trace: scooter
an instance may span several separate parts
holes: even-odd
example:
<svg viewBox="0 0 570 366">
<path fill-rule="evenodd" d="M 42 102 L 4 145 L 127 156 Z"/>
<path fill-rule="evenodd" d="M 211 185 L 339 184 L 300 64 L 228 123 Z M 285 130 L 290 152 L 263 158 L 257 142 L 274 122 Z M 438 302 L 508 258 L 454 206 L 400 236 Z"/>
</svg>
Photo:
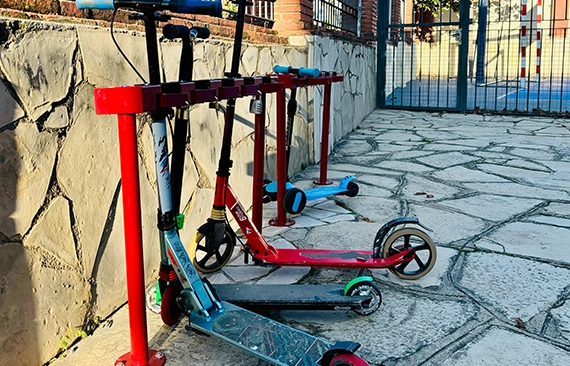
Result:
<svg viewBox="0 0 570 366">
<path fill-rule="evenodd" d="M 282 66 L 276 65 L 273 69 L 274 73 L 285 82 L 290 91 L 290 96 L 287 106 L 287 122 L 285 132 L 285 162 L 286 190 L 283 199 L 283 206 L 286 212 L 290 214 L 299 214 L 304 208 L 307 201 L 328 197 L 334 195 L 345 195 L 349 197 L 353 197 L 357 195 L 359 191 L 358 185 L 354 181 L 356 176 L 347 176 L 342 179 L 337 186 L 324 186 L 303 190 L 294 187 L 288 175 L 290 160 L 292 137 L 294 120 L 297 109 L 297 102 L 296 100 L 297 88 L 309 85 L 318 85 L 315 81 L 321 77 L 321 72 L 315 68 L 294 68 L 290 66 Z M 264 181 L 263 192 L 263 202 L 266 203 L 273 201 L 277 201 L 277 183 L 268 179 Z M 325 105 L 324 108 L 330 108 L 330 105 Z M 278 180 L 280 173 L 284 172 L 278 172 Z"/>
<path fill-rule="evenodd" d="M 170 173 L 167 150 L 166 119 L 172 107 L 188 107 L 190 103 L 203 102 L 211 96 L 212 88 L 206 88 L 199 93 L 194 82 L 160 83 L 160 79 L 155 22 L 169 17 L 154 14 L 158 10 L 172 10 L 176 12 L 220 16 L 221 3 L 217 1 L 183 0 L 164 3 L 160 0 L 115 1 L 111 0 L 76 0 L 78 9 L 116 10 L 120 6 L 140 10 L 145 26 L 150 83 L 145 85 L 95 89 L 96 114 L 118 114 L 125 229 L 125 242 L 127 253 L 127 273 L 132 351 L 120 357 L 115 364 L 142 364 L 163 365 L 167 357 L 159 352 L 149 349 L 146 334 L 146 316 L 140 299 L 144 297 L 142 244 L 136 124 L 136 113 L 150 112 L 152 120 L 152 131 L 155 149 L 155 163 L 159 196 L 158 227 L 161 232 L 161 256 L 171 264 L 176 278 L 172 277 L 164 289 L 161 305 L 161 317 L 168 325 L 177 322 L 181 314 L 187 315 L 192 329 L 220 338 L 261 359 L 277 365 L 334 365 L 343 364 L 368 365 L 355 352 L 361 345 L 351 342 L 331 343 L 218 299 L 209 284 L 200 278 L 180 240 L 178 233 L 179 223 L 172 210 L 172 194 L 170 190 Z M 220 87 L 220 96 L 224 94 L 235 101 L 237 89 L 230 87 L 224 90 L 221 83 L 214 83 Z M 240 9 L 238 16 L 243 18 L 245 11 Z"/>
</svg>

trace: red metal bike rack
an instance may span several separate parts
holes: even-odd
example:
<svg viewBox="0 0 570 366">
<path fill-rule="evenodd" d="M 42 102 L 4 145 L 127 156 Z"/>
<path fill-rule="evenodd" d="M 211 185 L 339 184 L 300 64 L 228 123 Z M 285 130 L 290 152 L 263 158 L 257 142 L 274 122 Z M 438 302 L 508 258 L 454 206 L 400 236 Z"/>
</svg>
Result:
<svg viewBox="0 0 570 366">
<path fill-rule="evenodd" d="M 323 113 L 322 120 L 320 178 L 312 183 L 320 185 L 329 185 L 333 183 L 327 179 L 328 151 L 328 138 L 330 123 L 331 93 L 331 86 L 333 82 L 340 82 L 344 80 L 344 77 L 336 72 L 321 72 L 321 75 L 317 77 L 300 76 L 295 74 L 273 74 L 270 76 L 276 76 L 279 82 L 283 84 L 286 89 L 309 86 L 324 86 Z M 285 134 L 286 136 L 286 123 L 285 94 L 283 91 L 283 99 L 278 94 L 277 109 L 277 210 L 278 215 L 276 219 L 270 221 L 270 225 L 275 226 L 289 226 L 294 224 L 294 220 L 287 219 L 285 210 L 283 204 L 283 200 L 287 178 L 286 149 Z"/>
<path fill-rule="evenodd" d="M 181 107 L 186 105 L 240 97 L 244 95 L 253 95 L 260 89 L 265 93 L 275 91 L 269 87 L 260 87 L 262 83 L 256 81 L 255 86 L 245 85 L 243 79 L 233 79 L 229 81 L 222 80 L 204 80 L 193 82 L 179 82 L 156 85 L 146 85 L 103 88 L 96 88 L 94 92 L 96 114 L 101 115 L 117 114 L 118 118 L 118 125 L 123 203 L 124 209 L 125 251 L 128 259 L 126 263 L 126 271 L 131 347 L 131 351 L 118 358 L 115 363 L 116 366 L 163 366 L 167 358 L 161 351 L 148 349 L 148 343 L 145 298 L 140 193 L 137 146 L 136 123 L 136 114 L 155 111 L 161 108 Z M 272 88 L 283 89 L 282 83 Z M 267 79 L 273 83 L 277 79 Z"/>
</svg>

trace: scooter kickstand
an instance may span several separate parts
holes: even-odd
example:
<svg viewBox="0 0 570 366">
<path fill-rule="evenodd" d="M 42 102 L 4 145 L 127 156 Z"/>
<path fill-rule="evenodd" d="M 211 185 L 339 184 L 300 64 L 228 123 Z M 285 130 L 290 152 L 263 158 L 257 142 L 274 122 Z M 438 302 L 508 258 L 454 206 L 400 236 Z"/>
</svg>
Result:
<svg viewBox="0 0 570 366">
<path fill-rule="evenodd" d="M 192 305 L 189 306 L 189 309 L 186 309 L 185 302 L 183 298 L 184 297 L 179 296 L 176 300 L 177 306 L 181 309 L 182 315 L 186 317 L 188 320 L 188 325 L 184 326 L 185 330 L 194 332 L 195 333 L 202 336 L 210 337 L 210 335 L 197 329 L 193 327 L 192 328 L 191 312 L 193 309 Z"/>
</svg>

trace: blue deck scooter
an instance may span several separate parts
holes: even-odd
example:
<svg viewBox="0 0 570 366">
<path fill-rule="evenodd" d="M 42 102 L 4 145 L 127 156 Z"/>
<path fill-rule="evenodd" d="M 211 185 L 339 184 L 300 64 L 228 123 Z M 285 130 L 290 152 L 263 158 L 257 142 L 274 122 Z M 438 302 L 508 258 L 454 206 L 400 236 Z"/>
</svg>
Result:
<svg viewBox="0 0 570 366">
<path fill-rule="evenodd" d="M 354 181 L 356 176 L 347 176 L 342 179 L 337 186 L 324 186 L 303 190 L 295 187 L 290 181 L 288 173 L 290 158 L 294 119 L 297 109 L 296 92 L 298 86 L 294 85 L 291 89 L 290 97 L 287 106 L 287 120 L 285 134 L 286 143 L 285 146 L 286 172 L 287 176 L 286 187 L 286 192 L 283 198 L 283 204 L 286 212 L 290 214 L 298 214 L 304 209 L 307 200 L 314 200 L 327 197 L 333 195 L 345 195 L 351 197 L 357 196 L 359 189 L 358 185 Z M 290 66 L 282 66 L 276 65 L 273 69 L 274 73 L 279 74 L 293 74 L 298 78 L 318 78 L 322 73 L 316 68 L 294 68 Z M 277 201 L 277 182 L 266 179 L 264 182 L 263 203 L 268 203 L 272 201 Z"/>
</svg>

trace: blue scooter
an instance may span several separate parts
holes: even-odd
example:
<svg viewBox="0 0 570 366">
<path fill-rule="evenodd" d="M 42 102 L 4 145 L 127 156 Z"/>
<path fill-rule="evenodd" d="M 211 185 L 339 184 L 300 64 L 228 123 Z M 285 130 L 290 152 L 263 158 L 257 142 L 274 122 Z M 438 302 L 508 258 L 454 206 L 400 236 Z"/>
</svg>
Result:
<svg viewBox="0 0 570 366">
<path fill-rule="evenodd" d="M 345 195 L 351 197 L 357 196 L 359 189 L 358 185 L 354 181 L 356 176 L 346 176 L 340 181 L 338 186 L 325 186 L 304 190 L 297 188 L 289 181 L 288 170 L 289 166 L 294 118 L 297 110 L 296 92 L 297 86 L 293 86 L 287 106 L 287 121 L 285 134 L 286 142 L 286 167 L 287 173 L 286 192 L 283 198 L 283 204 L 286 212 L 290 214 L 298 214 L 303 210 L 306 204 L 307 200 L 314 200 L 334 195 Z M 281 74 L 293 74 L 299 77 L 311 77 L 315 78 L 320 76 L 321 72 L 315 68 L 294 68 L 290 66 L 282 66 L 276 65 L 273 69 L 274 73 Z M 264 182 L 263 202 L 266 203 L 277 200 L 277 183 L 267 179 Z"/>
</svg>

